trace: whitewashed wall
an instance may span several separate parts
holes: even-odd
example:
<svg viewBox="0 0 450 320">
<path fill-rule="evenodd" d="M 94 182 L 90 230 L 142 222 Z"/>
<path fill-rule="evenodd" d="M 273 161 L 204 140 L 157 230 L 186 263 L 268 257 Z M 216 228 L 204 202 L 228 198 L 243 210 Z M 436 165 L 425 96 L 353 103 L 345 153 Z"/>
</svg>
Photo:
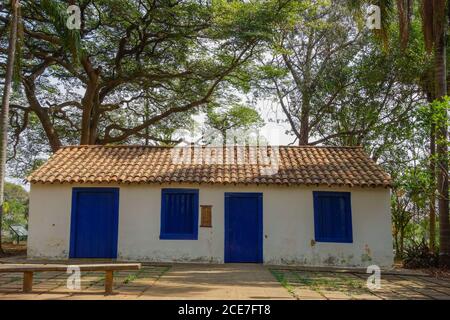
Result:
<svg viewBox="0 0 450 320">
<path fill-rule="evenodd" d="M 120 185 L 118 258 L 123 260 L 205 262 L 222 263 L 224 255 L 224 192 L 263 192 L 264 262 L 268 264 L 330 265 L 361 266 L 376 264 L 389 267 L 393 262 L 389 190 L 380 188 L 341 188 L 242 186 L 172 185 Z M 97 185 L 46 185 L 34 184 L 31 188 L 28 254 L 30 258 L 67 258 L 69 253 L 70 221 L 72 187 L 93 186 Z M 159 240 L 161 191 L 165 187 L 174 188 L 179 187 L 199 189 L 199 205 L 212 205 L 212 228 L 199 228 L 198 240 Z M 353 243 L 314 243 L 314 216 L 312 191 L 351 191 L 352 206 Z"/>
</svg>

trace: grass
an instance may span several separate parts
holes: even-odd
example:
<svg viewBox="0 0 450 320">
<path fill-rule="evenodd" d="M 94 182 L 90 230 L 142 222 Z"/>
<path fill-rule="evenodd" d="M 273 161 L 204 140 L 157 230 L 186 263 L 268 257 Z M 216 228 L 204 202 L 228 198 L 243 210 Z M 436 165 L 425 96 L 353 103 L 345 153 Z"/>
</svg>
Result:
<svg viewBox="0 0 450 320">
<path fill-rule="evenodd" d="M 295 295 L 294 292 L 294 287 L 290 285 L 288 281 L 285 278 L 283 272 L 280 272 L 276 270 L 270 270 L 270 271 L 275 278 L 279 281 L 282 286 L 287 289 L 290 294 Z"/>
<path fill-rule="evenodd" d="M 147 273 L 148 269 L 143 268 L 138 271 L 127 275 L 123 281 L 122 283 L 124 284 L 128 284 L 137 279 L 141 277 L 143 273 L 144 274 Z M 159 271 L 156 277 L 156 281 L 157 280 L 163 276 L 170 268 L 170 266 L 166 266 L 160 271 L 159 272 L 160 267 L 157 267 L 154 269 Z"/>
<path fill-rule="evenodd" d="M 136 273 L 129 274 L 124 280 L 123 283 L 126 284 L 127 284 L 137 279 L 138 277 L 138 273 L 140 272 L 136 272 Z"/>
<path fill-rule="evenodd" d="M 351 276 L 345 276 L 337 275 L 332 273 L 314 272 L 291 270 L 281 270 L 271 269 L 270 271 L 279 282 L 284 287 L 292 294 L 295 295 L 295 288 L 297 287 L 310 289 L 320 293 L 323 291 L 337 291 L 342 292 L 348 295 L 357 294 L 370 293 L 370 291 L 366 288 L 365 283 L 362 279 L 358 279 Z"/>
<path fill-rule="evenodd" d="M 336 276 L 331 277 L 312 273 L 313 274 L 295 272 L 294 275 L 302 284 L 310 287 L 315 290 L 326 290 L 349 291 L 354 291 L 365 290 L 364 284 L 361 280 L 353 279 L 348 277 Z"/>
</svg>

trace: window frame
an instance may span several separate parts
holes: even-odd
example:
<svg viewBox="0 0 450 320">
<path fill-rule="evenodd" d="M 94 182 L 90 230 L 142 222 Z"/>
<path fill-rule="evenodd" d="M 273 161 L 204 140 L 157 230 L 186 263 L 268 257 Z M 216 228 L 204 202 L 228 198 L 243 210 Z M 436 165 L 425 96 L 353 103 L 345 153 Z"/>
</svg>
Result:
<svg viewBox="0 0 450 320">
<path fill-rule="evenodd" d="M 342 243 L 353 243 L 352 213 L 351 192 L 343 192 L 321 191 L 313 191 L 314 220 L 314 237 L 316 242 Z M 319 229 L 318 220 L 319 222 L 319 203 L 321 196 L 341 198 L 344 198 L 345 204 L 345 228 L 349 229 L 348 235 L 337 238 L 335 237 L 330 237 L 320 234 Z"/>
<path fill-rule="evenodd" d="M 161 207 L 160 218 L 161 222 L 160 227 L 160 234 L 159 239 L 164 240 L 198 240 L 198 228 L 199 206 L 199 189 L 169 188 L 162 188 L 161 191 Z M 194 194 L 193 222 L 193 233 L 171 233 L 165 232 L 166 225 L 165 216 L 166 211 L 165 196 L 165 195 L 169 194 Z"/>
</svg>

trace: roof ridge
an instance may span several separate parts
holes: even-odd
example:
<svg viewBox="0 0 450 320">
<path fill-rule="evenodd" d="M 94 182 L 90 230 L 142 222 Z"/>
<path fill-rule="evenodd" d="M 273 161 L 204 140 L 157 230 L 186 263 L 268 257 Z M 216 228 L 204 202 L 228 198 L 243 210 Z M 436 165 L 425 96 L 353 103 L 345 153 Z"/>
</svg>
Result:
<svg viewBox="0 0 450 320">
<path fill-rule="evenodd" d="M 183 146 L 161 146 L 139 145 L 68 145 L 64 146 L 61 146 L 60 149 L 68 149 L 72 148 L 76 149 L 81 148 L 168 148 L 183 147 L 187 147 L 187 145 Z M 326 146 L 304 145 L 300 145 L 302 146 L 296 145 L 266 145 L 269 147 L 297 148 L 310 148 L 333 149 L 361 149 L 364 147 L 360 145 L 356 146 Z M 205 145 L 195 145 L 193 146 L 206 147 L 214 147 L 216 148 L 221 146 Z M 252 145 L 235 145 L 232 147 L 249 147 Z M 227 147 L 227 145 L 222 145 L 223 147 Z M 261 145 L 256 145 L 259 147 Z"/>
</svg>

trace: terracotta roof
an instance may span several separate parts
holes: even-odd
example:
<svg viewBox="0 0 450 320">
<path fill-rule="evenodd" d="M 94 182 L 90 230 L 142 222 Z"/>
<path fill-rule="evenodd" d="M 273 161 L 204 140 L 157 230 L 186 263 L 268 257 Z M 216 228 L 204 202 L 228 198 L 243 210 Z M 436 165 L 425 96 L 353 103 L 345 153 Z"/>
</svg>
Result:
<svg viewBox="0 0 450 320">
<path fill-rule="evenodd" d="M 285 146 L 261 148 L 237 147 L 224 148 L 204 147 L 183 147 L 113 146 L 70 146 L 61 148 L 44 164 L 29 176 L 28 181 L 33 183 L 178 183 L 241 184 L 313 185 L 390 187 L 390 177 L 373 161 L 366 155 L 361 147 L 303 147 Z M 246 156 L 246 161 L 238 162 L 237 154 Z M 218 157 L 208 161 L 204 154 L 210 154 Z M 263 157 L 264 153 L 272 158 Z"/>
</svg>

